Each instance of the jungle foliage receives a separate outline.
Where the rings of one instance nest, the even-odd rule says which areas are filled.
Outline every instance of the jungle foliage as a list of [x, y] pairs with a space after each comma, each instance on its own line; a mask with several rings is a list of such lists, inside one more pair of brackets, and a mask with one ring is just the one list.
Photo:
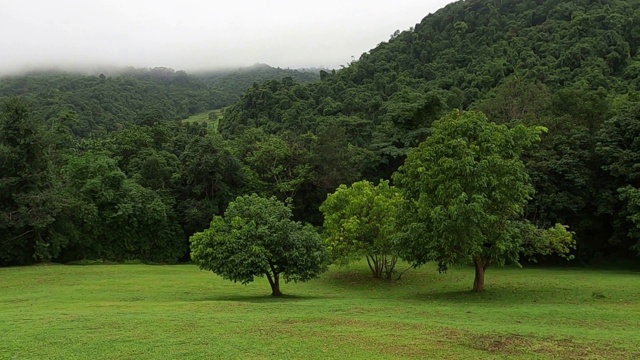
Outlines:
[[[289, 202], [294, 220], [321, 226], [325, 220], [319, 206], [341, 185], [349, 186], [355, 182], [389, 180], [415, 149], [435, 132], [434, 122], [455, 112], [481, 111], [489, 122], [509, 131], [542, 126], [549, 130], [519, 154], [518, 175], [527, 180], [516, 212], [531, 229], [558, 229], [555, 224], [565, 224], [575, 235], [577, 264], [587, 264], [605, 260], [637, 260], [640, 235], [640, 179], [638, 175], [640, 120], [640, 0], [546, 1], [504, 0], [467, 0], [453, 3], [424, 19], [410, 30], [393, 32], [392, 37], [339, 70], [319, 71], [319, 81], [307, 83], [307, 74], [266, 77], [264, 67], [257, 66], [259, 82], [250, 80], [250, 73], [202, 74], [195, 76], [169, 69], [132, 70], [118, 75], [35, 74], [0, 79], [0, 102], [4, 103], [0, 121], [0, 265], [98, 258], [115, 260], [140, 259], [151, 262], [173, 262], [189, 258], [189, 237], [206, 229], [214, 216], [222, 216], [230, 201], [248, 193]], [[190, 115], [231, 104], [216, 129], [176, 121]], [[550, 254], [539, 260], [554, 262], [557, 258]]]
[[[492, 122], [512, 127], [521, 125], [546, 127], [548, 131], [537, 143], [522, 155], [535, 192], [524, 210], [525, 218], [537, 227], [548, 228], [557, 223], [568, 225], [578, 240], [576, 254], [580, 263], [635, 257], [629, 250], [637, 244], [637, 200], [638, 178], [634, 177], [640, 83], [640, 1], [579, 1], [469, 0], [456, 2], [425, 18], [411, 30], [394, 32], [388, 42], [384, 42], [340, 70], [320, 73], [321, 81], [305, 85], [284, 81], [269, 81], [251, 88], [243, 98], [228, 110], [219, 128], [224, 137], [233, 141], [249, 131], [260, 131], [273, 136], [295, 133], [305, 136], [322, 134], [329, 125], [337, 132], [347, 134], [347, 148], [354, 154], [331, 164], [338, 169], [348, 159], [354, 163], [351, 167], [358, 178], [373, 181], [388, 179], [404, 161], [408, 151], [429, 137], [433, 122], [454, 110], [482, 110]], [[312, 216], [318, 203], [308, 202], [307, 216]]]

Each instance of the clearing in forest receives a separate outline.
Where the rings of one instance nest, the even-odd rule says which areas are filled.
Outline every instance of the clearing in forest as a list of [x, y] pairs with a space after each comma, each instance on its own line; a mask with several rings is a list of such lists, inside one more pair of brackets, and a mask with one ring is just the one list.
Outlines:
[[[206, 123], [216, 132], [219, 122], [222, 118], [224, 113], [224, 108], [221, 109], [209, 110], [201, 113], [195, 114], [187, 118], [182, 120], [183, 123], [197, 123], [199, 124]], [[209, 115], [213, 113], [213, 118]]]

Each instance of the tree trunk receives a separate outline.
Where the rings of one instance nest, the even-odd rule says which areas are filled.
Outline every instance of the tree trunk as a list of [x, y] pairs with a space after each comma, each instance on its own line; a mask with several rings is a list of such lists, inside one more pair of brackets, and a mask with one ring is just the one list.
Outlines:
[[373, 277], [377, 279], [382, 277], [382, 267], [380, 261], [376, 255], [370, 255], [372, 256], [367, 255], [366, 257], [370, 270], [372, 271]]
[[489, 262], [485, 260], [478, 256], [474, 261], [475, 269], [475, 276], [474, 283], [472, 291], [477, 292], [484, 292], [484, 283], [485, 271], [489, 264]]
[[272, 286], [272, 293], [271, 295], [275, 297], [283, 295], [282, 294], [281, 290], [280, 292], [279, 274], [275, 274], [274, 277], [274, 283]]
[[385, 254], [384, 259], [384, 267], [385, 279], [391, 279], [397, 262], [397, 256], [393, 255], [389, 256], [391, 257], [390, 261]]
[[270, 284], [272, 291], [272, 292], [271, 296], [276, 297], [280, 296], [283, 294], [280, 290], [279, 275], [278, 273], [274, 273], [273, 276], [269, 273], [267, 271], [267, 278]]

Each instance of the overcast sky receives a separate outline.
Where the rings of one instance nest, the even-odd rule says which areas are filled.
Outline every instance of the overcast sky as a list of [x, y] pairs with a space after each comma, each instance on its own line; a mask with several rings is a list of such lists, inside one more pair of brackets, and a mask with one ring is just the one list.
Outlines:
[[329, 0], [319, 1], [287, 0], [179, 0], [0, 0], [0, 74], [38, 67], [82, 67], [98, 65], [149, 67], [163, 66], [187, 70], [248, 66], [259, 62], [284, 68], [315, 67], [339, 67], [388, 39], [396, 29], [405, 30], [421, 21], [423, 17], [446, 5], [452, 0]]

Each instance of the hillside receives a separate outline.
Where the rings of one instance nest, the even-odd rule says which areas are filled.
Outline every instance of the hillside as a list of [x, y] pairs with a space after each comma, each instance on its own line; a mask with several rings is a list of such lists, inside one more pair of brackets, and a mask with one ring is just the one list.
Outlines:
[[212, 109], [220, 109], [237, 101], [243, 93], [254, 84], [273, 79], [291, 78], [302, 83], [318, 80], [318, 74], [293, 70], [274, 68], [267, 65], [258, 65], [233, 71], [222, 71], [193, 75], [167, 68], [139, 69], [131, 68], [105, 71], [106, 74], [87, 75], [76, 73], [44, 72], [0, 78], [0, 103], [4, 99], [15, 96], [23, 96], [30, 99], [36, 118], [49, 124], [56, 119], [67, 122], [75, 134], [82, 136], [111, 131], [121, 128], [125, 124], [142, 124], [181, 119]]
[[[524, 212], [527, 220], [542, 228], [566, 223], [577, 239], [576, 264], [587, 265], [602, 262], [636, 262], [640, 244], [640, 118], [640, 1], [582, 1], [468, 0], [451, 4], [428, 16], [410, 30], [399, 32], [340, 71], [319, 71], [320, 80], [303, 85], [295, 81], [312, 80], [312, 75], [259, 65], [244, 71], [192, 75], [166, 68], [134, 69], [106, 76], [67, 74], [38, 74], [0, 79], [0, 266], [38, 262], [90, 259], [172, 262], [190, 259], [188, 237], [205, 229], [237, 196], [254, 193], [289, 201], [296, 219], [321, 227], [324, 219], [318, 208], [339, 185], [364, 180], [388, 179], [403, 164], [407, 153], [430, 135], [432, 122], [455, 110], [483, 110], [489, 119], [507, 127], [522, 124], [547, 128], [541, 142], [523, 156], [535, 193]], [[218, 108], [245, 90], [250, 87], [237, 103], [226, 109], [217, 126], [197, 121], [173, 121]]]
[[[546, 126], [549, 130], [542, 144], [528, 156], [527, 162], [537, 193], [528, 210], [528, 219], [542, 225], [566, 223], [577, 233], [581, 259], [592, 259], [620, 254], [627, 255], [635, 241], [630, 233], [636, 226], [633, 216], [638, 206], [629, 194], [623, 201], [622, 188], [640, 188], [636, 170], [616, 171], [621, 163], [629, 164], [628, 156], [615, 149], [633, 147], [632, 154], [639, 150], [634, 138], [639, 132], [632, 124], [638, 119], [637, 99], [640, 88], [640, 1], [590, 1], [468, 0], [454, 3], [426, 17], [412, 29], [394, 33], [390, 41], [382, 43], [342, 70], [321, 73], [321, 81], [308, 85], [271, 81], [252, 89], [234, 106], [227, 111], [218, 129], [229, 139], [240, 139], [252, 128], [271, 134], [310, 133], [322, 136], [328, 132], [344, 135], [348, 141], [333, 145], [336, 152], [350, 158], [327, 161], [326, 173], [350, 173], [350, 177], [388, 178], [403, 161], [406, 151], [428, 137], [430, 123], [452, 109], [481, 109], [495, 122], [510, 124], [517, 122]], [[316, 183], [301, 203], [309, 204], [309, 193], [318, 204], [326, 193]]]
[[206, 85], [183, 72], [164, 68], [157, 68], [149, 70], [133, 70], [112, 76], [96, 76], [68, 73], [47, 73], [10, 77], [0, 79], [0, 101], [15, 96], [21, 96], [29, 99], [33, 110], [33, 116], [44, 123], [51, 123], [57, 120], [62, 121], [73, 130], [74, 134], [81, 136], [115, 130], [128, 123], [152, 123], [165, 120], [185, 118], [192, 114], [204, 111], [211, 107], [210, 93]]
[[281, 80], [284, 78], [291, 78], [294, 82], [302, 84], [313, 82], [319, 80], [318, 71], [310, 71], [275, 68], [265, 64], [255, 64], [255, 65], [233, 71], [226, 72], [194, 73], [195, 76], [209, 86], [213, 95], [210, 95], [216, 99], [216, 108], [228, 106], [237, 102], [246, 91], [254, 85], [254, 83], [260, 84], [269, 80]]

